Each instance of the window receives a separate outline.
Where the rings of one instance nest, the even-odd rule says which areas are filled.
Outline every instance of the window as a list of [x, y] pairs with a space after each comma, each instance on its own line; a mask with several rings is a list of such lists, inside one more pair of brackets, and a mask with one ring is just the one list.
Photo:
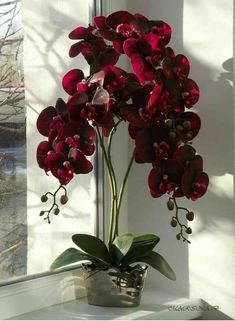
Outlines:
[[26, 197], [27, 190], [26, 181], [26, 133], [25, 110], [24, 85], [23, 72], [23, 38], [20, 12], [21, 8], [20, 1], [2, 1], [0, 5], [0, 92], [0, 207], [0, 277], [1, 281], [17, 276], [23, 275], [27, 273], [27, 230]]
[[47, 178], [44, 172], [37, 166], [35, 157], [37, 144], [44, 139], [37, 131], [35, 124], [40, 111], [49, 105], [53, 105], [58, 97], [67, 98], [61, 87], [61, 78], [67, 71], [73, 68], [82, 68], [86, 74], [87, 65], [81, 56], [73, 60], [68, 57], [68, 50], [72, 42], [68, 38], [68, 34], [71, 30], [79, 25], [88, 25], [95, 1], [85, 2], [81, 0], [65, 1], [61, 0], [53, 1], [46, 0], [42, 2], [38, 0], [23, 1], [19, 0], [3, 0], [0, 5], [0, 106], [0, 200], [1, 204], [0, 215], [0, 282], [8, 282], [19, 276], [27, 276], [48, 271], [51, 263], [63, 250], [72, 245], [71, 235], [75, 233], [97, 233], [97, 180], [95, 171], [87, 175], [78, 175], [68, 189], [70, 201], [59, 215], [53, 217], [50, 225], [39, 216], [40, 211], [47, 208], [49, 204], [42, 204], [39, 197], [49, 191], [54, 192], [58, 186], [57, 179]]

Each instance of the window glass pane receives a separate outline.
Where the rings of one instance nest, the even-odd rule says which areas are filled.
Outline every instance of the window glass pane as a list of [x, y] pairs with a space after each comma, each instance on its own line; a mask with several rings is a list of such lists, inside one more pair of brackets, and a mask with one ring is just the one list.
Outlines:
[[1, 1], [0, 8], [0, 280], [2, 280], [27, 273], [27, 226], [26, 203], [26, 145], [25, 107], [23, 69], [22, 65], [23, 57], [22, 52], [23, 40], [20, 11], [21, 9], [19, 1]]
[[38, 167], [35, 156], [38, 143], [46, 139], [38, 133], [35, 125], [38, 115], [45, 107], [55, 104], [56, 98], [61, 97], [67, 101], [67, 94], [62, 90], [61, 81], [64, 74], [71, 69], [76, 68], [83, 69], [85, 75], [88, 74], [88, 66], [81, 56], [74, 59], [69, 58], [68, 52], [72, 42], [68, 37], [69, 32], [79, 25], [88, 25], [90, 12], [89, 1], [75, 0], [65, 1], [61, 0], [51, 1], [30, 0], [30, 1], [8, 0], [0, 2], [0, 62], [1, 66], [0, 105], [0, 186], [0, 282], [11, 279], [16, 276], [33, 274], [48, 271], [50, 264], [65, 249], [72, 246], [71, 235], [77, 233], [88, 233], [95, 234], [96, 228], [96, 180], [94, 171], [86, 175], [77, 175], [68, 188], [69, 201], [58, 216], [53, 215], [50, 225], [39, 216], [40, 211], [48, 209], [51, 200], [46, 204], [41, 203], [40, 197], [48, 191], [53, 192], [59, 187], [58, 181], [50, 175], [46, 176], [44, 171]]

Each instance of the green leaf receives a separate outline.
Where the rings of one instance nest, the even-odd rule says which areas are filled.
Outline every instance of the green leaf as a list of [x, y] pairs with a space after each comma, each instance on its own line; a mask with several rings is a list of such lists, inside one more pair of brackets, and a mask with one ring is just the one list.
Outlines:
[[111, 264], [111, 258], [107, 248], [104, 242], [98, 238], [97, 237], [86, 234], [76, 234], [72, 236], [72, 238], [73, 242], [83, 251], [88, 254], [88, 255], [98, 259], [103, 262], [107, 264]]
[[129, 233], [127, 234], [123, 234], [119, 236], [115, 239], [113, 243], [120, 251], [123, 255], [124, 256], [129, 250], [133, 242], [134, 237], [133, 236], [133, 235]]
[[130, 263], [142, 262], [148, 264], [165, 276], [171, 280], [175, 281], [176, 280], [176, 276], [174, 271], [173, 270], [167, 262], [161, 255], [157, 253], [152, 251], [148, 255], [144, 256], [141, 257], [141, 256], [133, 258], [132, 262]]
[[135, 237], [133, 241], [133, 245], [138, 244], [151, 244], [155, 246], [160, 240], [161, 239], [157, 236], [153, 234], [146, 234], [142, 235]]
[[112, 257], [113, 261], [114, 264], [117, 265], [119, 264], [121, 260], [128, 252], [131, 247], [134, 238], [133, 235], [128, 233], [129, 234], [123, 234], [115, 238], [114, 242], [113, 243], [110, 248], [110, 253]]
[[134, 237], [132, 245], [130, 249], [126, 255], [123, 259], [124, 260], [123, 262], [124, 264], [128, 264], [129, 260], [133, 258], [133, 257], [145, 255], [149, 252], [151, 252], [156, 245], [160, 240], [161, 239], [157, 236], [153, 234], [144, 234], [146, 235], [142, 235], [135, 237]]
[[95, 264], [95, 265], [99, 267], [104, 266], [103, 262], [100, 261], [74, 248], [68, 248], [56, 258], [54, 262], [51, 264], [50, 269], [50, 270], [54, 270], [67, 265], [77, 262], [81, 261], [88, 260]]

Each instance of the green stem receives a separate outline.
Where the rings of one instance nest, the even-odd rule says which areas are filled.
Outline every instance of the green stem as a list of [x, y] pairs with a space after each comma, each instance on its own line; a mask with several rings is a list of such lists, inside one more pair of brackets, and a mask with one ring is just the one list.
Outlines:
[[111, 168], [110, 163], [102, 137], [98, 127], [95, 127], [99, 141], [101, 147], [103, 152], [105, 161], [107, 168], [108, 175], [110, 184], [111, 192], [111, 196], [112, 200], [111, 207], [110, 221], [109, 232], [109, 238], [108, 243], [111, 244], [112, 240], [112, 239], [114, 220], [116, 208], [115, 201], [116, 203], [115, 190], [115, 185], [114, 181], [113, 172]]
[[116, 131], [118, 126], [122, 121], [122, 119], [120, 119], [115, 125], [112, 129], [109, 136], [108, 143], [108, 149], [107, 154], [113, 179], [114, 189], [114, 201], [115, 210], [114, 215], [112, 218], [112, 225], [110, 229], [111, 233], [111, 235], [110, 239], [113, 240], [114, 240], [117, 235], [116, 230], [116, 220], [115, 218], [117, 214], [117, 199], [118, 195], [117, 182], [115, 173], [114, 168], [112, 163], [111, 148], [112, 144], [113, 136]]
[[115, 238], [118, 234], [118, 224], [119, 214], [122, 202], [122, 200], [127, 181], [133, 163], [134, 157], [134, 151], [132, 156], [125, 174], [120, 190], [118, 195], [117, 182], [111, 156], [111, 149], [113, 138], [113, 136], [116, 131], [118, 126], [122, 121], [120, 118], [112, 129], [109, 136], [107, 151], [106, 149], [103, 140], [102, 136], [98, 127], [96, 129], [97, 135], [99, 139], [100, 145], [104, 154], [104, 157], [107, 168], [110, 185], [112, 202], [111, 203], [110, 223], [109, 230], [109, 239], [108, 244], [111, 245]]
[[116, 217], [116, 227], [115, 234], [119, 235], [118, 234], [118, 223], [119, 217], [122, 201], [123, 196], [126, 185], [129, 175], [134, 159], [134, 153], [133, 151], [128, 167], [126, 171], [122, 185], [120, 189], [119, 195], [118, 198], [117, 208]]
[[181, 209], [185, 210], [189, 212], [186, 208], [180, 207], [178, 205], [175, 197], [170, 197], [170, 199], [174, 202], [175, 208], [175, 216], [172, 217], [177, 221], [177, 222], [180, 227], [180, 233], [179, 233], [182, 238], [184, 242], [190, 243], [190, 241], [188, 241], [188, 239], [184, 237], [183, 233], [183, 229], [187, 229], [187, 226], [186, 225], [181, 223], [179, 219], [179, 209]]

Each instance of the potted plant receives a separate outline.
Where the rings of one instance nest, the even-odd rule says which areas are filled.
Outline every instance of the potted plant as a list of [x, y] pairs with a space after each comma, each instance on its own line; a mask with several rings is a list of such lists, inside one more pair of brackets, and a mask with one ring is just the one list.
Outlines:
[[[112, 306], [135, 306], [139, 304], [147, 266], [151, 266], [170, 279], [176, 280], [175, 273], [163, 257], [153, 249], [159, 241], [159, 237], [151, 234], [136, 236], [129, 234], [119, 234], [118, 224], [123, 195], [131, 168], [134, 161], [139, 164], [149, 163], [151, 168], [148, 178], [148, 183], [151, 195], [156, 198], [168, 194], [167, 208], [173, 213], [170, 225], [178, 229], [176, 239], [188, 242], [187, 235], [192, 233], [191, 229], [180, 219], [180, 214], [185, 213], [187, 221], [193, 221], [194, 213], [178, 205], [177, 198], [185, 197], [194, 201], [205, 195], [209, 182], [208, 175], [203, 172], [203, 160], [192, 146], [192, 140], [199, 132], [201, 123], [198, 114], [189, 110], [199, 99], [199, 87], [189, 76], [190, 66], [187, 57], [181, 54], [175, 54], [172, 48], [168, 46], [171, 36], [171, 27], [163, 21], [152, 21], [140, 14], [133, 15], [125, 11], [118, 11], [106, 17], [100, 16], [94, 18], [94, 26], [78, 27], [69, 34], [70, 39], [78, 40], [71, 46], [69, 53], [70, 58], [82, 54], [90, 66], [90, 74], [85, 77], [81, 69], [74, 69], [67, 72], [62, 80], [63, 89], [70, 95], [66, 102], [59, 98], [54, 107], [48, 107], [41, 112], [37, 121], [37, 127], [40, 133], [49, 138], [38, 145], [37, 152], [37, 162], [40, 167], [54, 176], [59, 180], [60, 186], [54, 193], [48, 192], [40, 199], [46, 203], [51, 196], [52, 204], [48, 210], [41, 211], [40, 215], [50, 223], [50, 214], [59, 215], [58, 197], [63, 193], [59, 200], [61, 204], [66, 204], [68, 200], [66, 186], [76, 175], [90, 172], [93, 167], [87, 156], [94, 154], [96, 142], [100, 144], [104, 157], [110, 184], [111, 196], [109, 238], [107, 244], [95, 236], [83, 234], [72, 235], [72, 240], [78, 248], [70, 248], [63, 252], [52, 264], [51, 269], [56, 269], [69, 264], [85, 260], [85, 276], [89, 304]], [[118, 125], [123, 122], [128, 125], [129, 134], [133, 141], [133, 154], [127, 167], [120, 190], [117, 184], [117, 179], [112, 160], [112, 148], [113, 136], [118, 134]], [[121, 54], [127, 55], [133, 70], [131, 73], [115, 66]]]

